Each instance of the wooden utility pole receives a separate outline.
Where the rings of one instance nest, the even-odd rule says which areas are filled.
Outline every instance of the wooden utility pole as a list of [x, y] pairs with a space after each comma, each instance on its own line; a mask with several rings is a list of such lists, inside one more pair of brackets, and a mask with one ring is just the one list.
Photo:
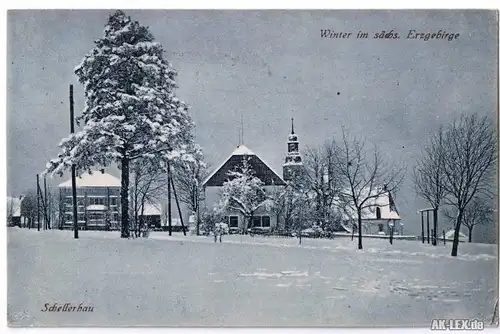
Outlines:
[[[173, 180], [173, 178], [170, 178], [170, 182], [172, 187], [173, 193], [174, 191], [174, 196], [176, 203], [179, 215], [184, 236], [186, 236], [186, 233], [185, 226], [184, 226], [182, 214], [180, 206], [176, 192]], [[170, 175], [170, 172], [169, 173]]]
[[[108, 186], [107, 188], [107, 202], [106, 200], [107, 205], [107, 209], [105, 222], [106, 226], [105, 228], [107, 231], [109, 227], [110, 230], [111, 218], [111, 211], [110, 194], [110, 190]], [[86, 202], [85, 205], [87, 205]]]
[[65, 203], [63, 203], [62, 192], [61, 194], [61, 189], [59, 189], [59, 230], [62, 230], [63, 228], [63, 219], [64, 219], [63, 215], [64, 209], [63, 211], [63, 206], [65, 206]]
[[37, 189], [37, 230], [40, 231], [40, 195], [39, 178], [39, 174], [36, 175]]
[[168, 172], [167, 176], [168, 180], [168, 185], [167, 189], [168, 195], [168, 210], [167, 208], [168, 216], [168, 220], [169, 236], [173, 235], [172, 234], [172, 227], [171, 208], [171, 181], [170, 183], [171, 178], [170, 161], [167, 161], [167, 168]]
[[44, 229], [47, 229], [51, 227], [49, 227], [50, 221], [50, 217], [48, 214], [48, 208], [49, 202], [48, 204], [47, 189], [46, 178], [44, 174], [44, 197], [43, 195], [44, 201], [44, 212], [45, 218], [44, 225]]
[[420, 212], [421, 218], [421, 231], [422, 243], [425, 243], [425, 239], [424, 224], [424, 220], [423, 211]]
[[193, 194], [195, 194], [196, 198], [195, 197], [196, 209], [196, 235], [199, 236], [200, 232], [200, 194], [199, 189], [198, 180], [196, 180], [196, 184], [194, 185]]
[[[72, 176], [72, 193], [73, 201], [72, 199], [73, 205], [73, 220], [74, 238], [78, 240], [78, 226], [77, 205], [76, 182], [76, 167], [73, 163], [71, 168]], [[69, 101], [70, 99], [70, 131], [72, 135], [74, 132], [74, 108], [73, 89], [73, 85], [70, 84]]]

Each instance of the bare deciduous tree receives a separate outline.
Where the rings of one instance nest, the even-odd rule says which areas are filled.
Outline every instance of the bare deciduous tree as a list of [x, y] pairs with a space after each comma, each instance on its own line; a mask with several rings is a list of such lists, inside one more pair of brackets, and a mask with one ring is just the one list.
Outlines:
[[[463, 213], [462, 220], [463, 225], [468, 228], [468, 242], [471, 243], [472, 241], [472, 236], [473, 228], [478, 225], [485, 225], [491, 223], [493, 220], [494, 211], [493, 211], [491, 203], [491, 199], [483, 198], [474, 198], [465, 209]], [[448, 212], [450, 211], [445, 211], [445, 216], [451, 220], [455, 220], [457, 216], [456, 210], [454, 213]]]
[[310, 196], [308, 196], [310, 189], [307, 180], [305, 179], [303, 170], [290, 171], [290, 180], [287, 181], [285, 187], [281, 188], [271, 195], [271, 199], [273, 203], [272, 211], [276, 214], [278, 222], [282, 219], [284, 223], [282, 227], [278, 227], [279, 232], [291, 233], [295, 233], [300, 236], [301, 230], [309, 226], [315, 218], [315, 203]]
[[405, 169], [401, 166], [397, 166], [386, 162], [375, 146], [372, 155], [368, 156], [368, 151], [365, 147], [364, 142], [354, 138], [349, 138], [344, 130], [342, 140], [334, 156], [335, 168], [336, 172], [341, 179], [340, 180], [342, 187], [339, 193], [339, 199], [341, 207], [345, 207], [354, 212], [358, 223], [358, 249], [362, 249], [362, 225], [363, 213], [367, 210], [373, 209], [375, 199], [389, 192], [395, 192], [401, 184], [404, 176]]
[[38, 212], [37, 199], [37, 195], [36, 190], [30, 190], [26, 192], [26, 193], [21, 204], [21, 215], [27, 219], [27, 225], [25, 222], [25, 227], [33, 228], [37, 218]]
[[168, 184], [168, 179], [167, 175], [160, 166], [156, 166], [149, 161], [136, 160], [132, 166], [132, 180], [130, 189], [131, 209], [133, 213], [133, 218], [135, 234], [136, 237], [140, 236], [141, 229], [143, 228], [144, 221], [143, 217], [146, 204], [149, 203], [154, 203], [160, 200], [160, 197], [164, 194]]
[[204, 192], [203, 191], [202, 183], [208, 175], [208, 167], [204, 160], [204, 159], [201, 149], [196, 145], [191, 152], [193, 159], [187, 160], [181, 160], [175, 163], [173, 167], [173, 175], [175, 184], [178, 191], [178, 197], [179, 201], [187, 206], [191, 213], [196, 213], [197, 217], [196, 230], [196, 234], [199, 235], [200, 221], [200, 204], [203, 199]]
[[438, 222], [438, 210], [446, 195], [446, 190], [444, 184], [443, 164], [441, 159], [443, 158], [441, 151], [443, 148], [443, 128], [439, 127], [438, 133], [432, 136], [428, 144], [424, 148], [421, 159], [417, 161], [413, 173], [414, 187], [417, 195], [429, 202], [433, 209], [434, 234], [433, 239], [433, 243], [435, 246], [437, 240]]
[[6, 208], [7, 220], [7, 224], [8, 226], [12, 225], [13, 221], [13, 216], [16, 210], [16, 199], [12, 197], [7, 197], [7, 204]]
[[323, 225], [327, 225], [333, 221], [335, 198], [337, 198], [340, 188], [339, 176], [335, 168], [335, 159], [338, 149], [334, 141], [327, 141], [321, 148], [317, 149], [308, 148], [305, 152], [304, 158], [305, 166], [304, 180], [305, 184], [311, 191], [314, 197], [314, 208], [313, 217], [318, 222], [323, 222]]
[[451, 123], [444, 131], [442, 141], [443, 149], [440, 151], [444, 177], [444, 187], [448, 195], [446, 201], [457, 209], [457, 213], [452, 251], [451, 255], [456, 257], [458, 252], [459, 234], [460, 228], [464, 220], [464, 214], [468, 206], [475, 197], [484, 194], [488, 196], [492, 195], [491, 187], [493, 183], [497, 154], [496, 137], [493, 124], [488, 117], [481, 117], [474, 114], [469, 116], [463, 115]]

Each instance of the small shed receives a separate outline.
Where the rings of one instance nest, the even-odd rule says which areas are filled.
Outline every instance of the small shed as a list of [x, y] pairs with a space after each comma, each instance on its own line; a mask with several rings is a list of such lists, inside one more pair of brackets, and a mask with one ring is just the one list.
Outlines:
[[[454, 237], [455, 230], [453, 229], [452, 229], [445, 233], [446, 242], [447, 241], [453, 241]], [[460, 231], [459, 234], [459, 242], [467, 242], [468, 240], [468, 236], [464, 233]]]
[[144, 208], [143, 212], [142, 209], [139, 214], [139, 218], [142, 224], [147, 224], [148, 227], [154, 229], [161, 229], [161, 205], [157, 204], [147, 203], [144, 204]]

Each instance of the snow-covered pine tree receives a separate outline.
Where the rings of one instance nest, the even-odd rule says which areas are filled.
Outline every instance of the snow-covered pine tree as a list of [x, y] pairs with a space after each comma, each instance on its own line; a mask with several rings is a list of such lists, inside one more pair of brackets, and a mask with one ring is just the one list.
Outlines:
[[162, 46], [156, 42], [147, 28], [132, 20], [120, 10], [110, 16], [104, 31], [104, 36], [95, 42], [95, 46], [74, 70], [80, 81], [84, 86], [86, 101], [82, 115], [77, 120], [78, 124], [83, 121], [83, 129], [60, 142], [61, 151], [57, 158], [50, 161], [47, 166], [47, 172], [61, 174], [75, 163], [78, 174], [98, 166], [102, 168], [116, 162], [121, 169], [121, 206], [122, 220], [121, 237], [130, 237], [129, 224], [129, 163], [136, 159], [149, 159], [164, 168], [166, 159], [176, 159], [186, 156], [186, 147], [192, 144], [192, 133], [193, 123], [187, 111], [187, 106], [174, 95], [176, 72], [164, 57]]
[[241, 213], [248, 222], [244, 226], [250, 226], [251, 220], [254, 214], [259, 208], [264, 207], [269, 210], [272, 206], [273, 202], [266, 193], [263, 182], [255, 174], [248, 161], [248, 157], [244, 156], [243, 161], [241, 166], [235, 170], [227, 172], [229, 179], [223, 183], [221, 191], [221, 200], [218, 207], [223, 211], [235, 210]]

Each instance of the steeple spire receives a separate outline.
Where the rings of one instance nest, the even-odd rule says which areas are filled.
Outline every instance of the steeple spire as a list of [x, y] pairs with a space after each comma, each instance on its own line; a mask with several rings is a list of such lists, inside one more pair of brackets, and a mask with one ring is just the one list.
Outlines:
[[292, 116], [291, 121], [292, 123], [291, 132], [288, 137], [287, 147], [288, 146], [287, 154], [285, 158], [285, 162], [283, 165], [283, 175], [285, 181], [291, 180], [292, 176], [298, 173], [302, 168], [302, 160], [299, 149], [299, 142], [298, 137], [295, 133], [294, 128], [294, 119]]

